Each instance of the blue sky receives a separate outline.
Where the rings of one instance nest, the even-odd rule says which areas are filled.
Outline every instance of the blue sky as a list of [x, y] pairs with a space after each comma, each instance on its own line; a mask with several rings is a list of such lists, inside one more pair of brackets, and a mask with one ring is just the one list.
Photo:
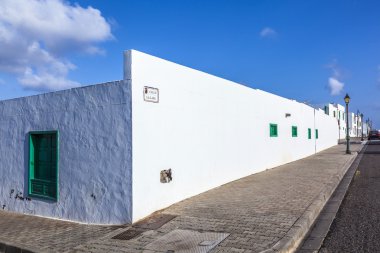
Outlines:
[[352, 98], [350, 109], [363, 112], [365, 118], [371, 118], [376, 127], [380, 127], [380, 102], [378, 98], [380, 87], [380, 1], [332, 0], [328, 1], [318, 0], [299, 1], [237, 0], [137, 0], [117, 1], [91, 0], [71, 1], [3, 0], [0, 4], [0, 100], [77, 86], [122, 79], [123, 70], [122, 51], [132, 48], [252, 87], [311, 104], [322, 104], [328, 102], [337, 102], [343, 104], [343, 97], [347, 91]]

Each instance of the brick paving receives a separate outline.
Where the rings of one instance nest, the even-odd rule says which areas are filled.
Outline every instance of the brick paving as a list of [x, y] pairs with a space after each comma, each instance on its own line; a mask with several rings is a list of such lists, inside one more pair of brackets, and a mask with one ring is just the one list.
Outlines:
[[[115, 226], [104, 226], [86, 225], [33, 216], [12, 213], [8, 212], [0, 211], [0, 242], [10, 245], [20, 246], [25, 249], [38, 252], [62, 252], [69, 251], [77, 246], [102, 237], [119, 228]], [[2, 251], [0, 246], [0, 252]]]
[[[131, 240], [122, 240], [110, 239], [115, 235], [130, 228], [118, 228], [112, 227], [83, 225], [46, 219], [42, 222], [32, 221], [37, 218], [0, 212], [0, 242], [10, 242], [31, 245], [38, 251], [65, 252], [133, 252], [157, 253], [162, 251], [145, 250], [145, 246], [162, 236], [176, 229], [229, 233], [229, 236], [210, 252], [214, 253], [235, 252], [259, 252], [270, 248], [283, 238], [314, 200], [328, 184], [335, 183], [337, 176], [341, 174], [346, 164], [352, 157], [344, 154], [345, 145], [338, 145], [315, 155], [237, 180], [175, 204], [161, 212], [165, 214], [177, 215], [178, 216], [157, 230], [149, 230]], [[352, 151], [358, 151], [363, 145], [351, 145]], [[14, 218], [7, 221], [7, 216]]]

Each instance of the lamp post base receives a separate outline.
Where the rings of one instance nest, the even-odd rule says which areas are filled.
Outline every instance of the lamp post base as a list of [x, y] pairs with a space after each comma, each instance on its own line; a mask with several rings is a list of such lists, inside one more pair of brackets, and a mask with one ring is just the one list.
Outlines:
[[349, 135], [347, 135], [346, 140], [346, 154], [351, 154], [350, 147], [350, 139]]

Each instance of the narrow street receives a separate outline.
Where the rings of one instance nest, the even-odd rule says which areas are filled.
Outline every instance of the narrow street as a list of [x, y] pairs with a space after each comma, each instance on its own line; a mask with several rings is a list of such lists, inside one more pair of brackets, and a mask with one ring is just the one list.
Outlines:
[[345, 198], [341, 206], [326, 238], [319, 252], [325, 253], [330, 252], [379, 252], [380, 246], [380, 154], [380, 141], [371, 141], [366, 148], [362, 159], [352, 181]]

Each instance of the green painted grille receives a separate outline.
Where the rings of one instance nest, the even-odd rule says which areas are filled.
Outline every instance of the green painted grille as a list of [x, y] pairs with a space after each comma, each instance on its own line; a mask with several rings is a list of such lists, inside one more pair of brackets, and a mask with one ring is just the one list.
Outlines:
[[277, 137], [278, 135], [278, 131], [277, 124], [270, 124], [270, 137]]
[[298, 135], [298, 133], [297, 126], [292, 126], [292, 137], [297, 137]]
[[54, 182], [41, 180], [35, 179], [31, 179], [31, 193], [34, 194], [52, 197], [56, 196], [56, 183]]
[[329, 107], [327, 106], [325, 106], [324, 110], [325, 108], [325, 114], [329, 115]]

